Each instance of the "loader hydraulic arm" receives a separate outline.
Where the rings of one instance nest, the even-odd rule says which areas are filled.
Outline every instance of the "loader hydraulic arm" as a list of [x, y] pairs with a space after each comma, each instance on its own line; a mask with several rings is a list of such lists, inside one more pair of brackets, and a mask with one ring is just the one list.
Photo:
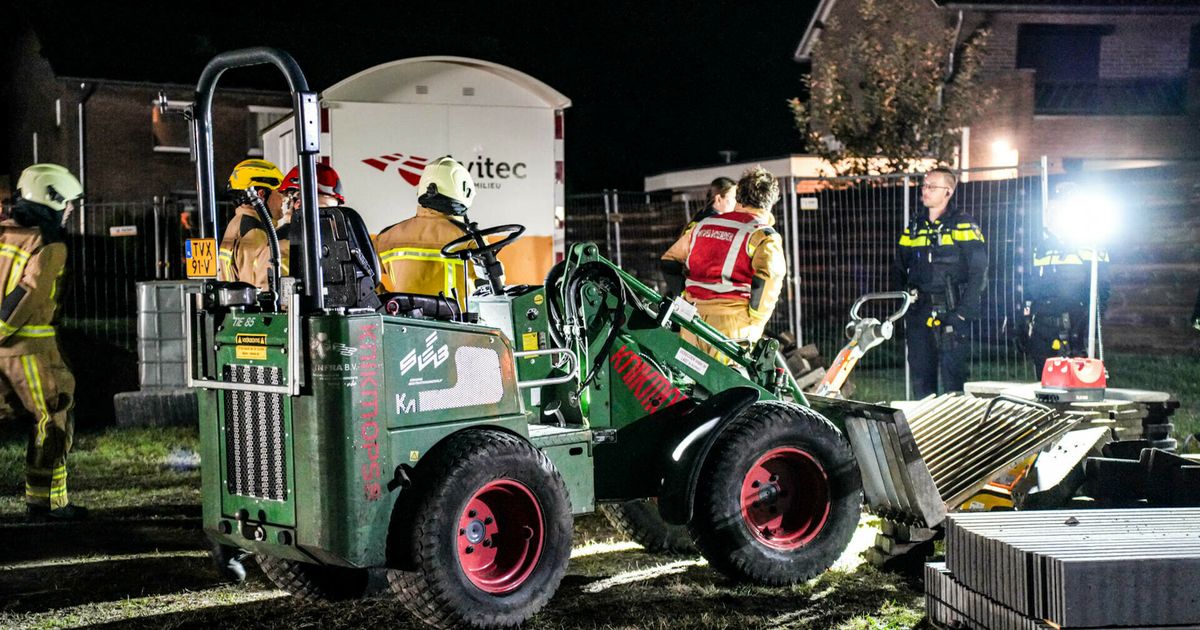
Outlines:
[[[554, 292], [557, 303], [564, 305], [572, 303], [568, 292], [581, 289], [573, 280], [582, 271], [596, 276], [596, 265], [602, 265], [609, 276], [619, 284], [621, 307], [613, 306], [613, 311], [623, 314], [614, 316], [608, 331], [610, 338], [630, 333], [625, 327], [634, 312], [639, 312], [659, 327], [673, 331], [686, 329], [730, 358], [735, 364], [744, 368], [751, 381], [779, 396], [788, 395], [801, 404], [808, 403], [778, 351], [778, 341], [764, 340], [751, 349], [744, 348], [699, 318], [690, 304], [680, 298], [667, 299], [600, 255], [595, 244], [582, 243], [571, 246], [560, 273], [551, 275], [556, 281], [547, 285], [547, 293]], [[583, 336], [583, 316], [579, 313], [563, 313], [561, 323], [566, 343], [574, 342], [580, 350], [592, 347]], [[580, 375], [585, 379], [606, 357], [602, 348], [600, 354], [594, 357], [580, 356], [580, 365], [590, 368]], [[662, 357], [675, 355], [665, 346], [655, 353]]]

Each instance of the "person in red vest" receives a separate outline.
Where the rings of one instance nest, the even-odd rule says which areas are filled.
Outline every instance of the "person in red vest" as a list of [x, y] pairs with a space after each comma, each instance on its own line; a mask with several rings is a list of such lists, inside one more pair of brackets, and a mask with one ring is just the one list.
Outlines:
[[[684, 297], [695, 305], [702, 319], [731, 339], [753, 343], [760, 339], [777, 303], [786, 273], [786, 265], [781, 235], [773, 228], [774, 218], [770, 210], [780, 197], [780, 188], [775, 176], [760, 166], [745, 172], [737, 184], [734, 211], [703, 219], [693, 227], [686, 259], [686, 276]], [[722, 361], [729, 363], [729, 358], [685, 330], [681, 333], [684, 340]]]

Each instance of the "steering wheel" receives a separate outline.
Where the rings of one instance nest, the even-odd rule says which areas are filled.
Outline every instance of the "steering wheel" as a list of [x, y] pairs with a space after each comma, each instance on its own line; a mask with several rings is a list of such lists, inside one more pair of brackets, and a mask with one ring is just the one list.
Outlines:
[[[441, 255], [448, 258], [454, 257], [466, 260], [473, 256], [478, 256], [490, 253], [494, 254], [516, 240], [522, 235], [526, 228], [518, 224], [506, 224], [480, 230], [472, 229], [466, 234], [448, 243], [441, 248]], [[505, 235], [494, 243], [486, 243], [487, 237], [498, 235]]]

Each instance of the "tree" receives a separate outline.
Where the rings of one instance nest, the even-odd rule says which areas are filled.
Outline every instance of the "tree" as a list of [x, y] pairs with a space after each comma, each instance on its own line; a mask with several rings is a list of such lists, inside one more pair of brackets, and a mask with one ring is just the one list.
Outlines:
[[788, 101], [809, 150], [830, 163], [839, 174], [909, 171], [913, 160], [932, 159], [943, 165], [951, 163], [963, 128], [976, 118], [994, 97], [994, 91], [979, 84], [977, 75], [988, 35], [985, 29], [975, 29], [960, 43], [957, 29], [932, 27], [918, 22], [920, 13], [912, 0], [901, 2], [888, 1], [886, 10], [875, 0], [858, 0], [857, 14], [860, 21], [852, 31], [833, 18], [813, 50], [813, 72], [803, 79], [811, 97], [806, 103], [797, 98]]

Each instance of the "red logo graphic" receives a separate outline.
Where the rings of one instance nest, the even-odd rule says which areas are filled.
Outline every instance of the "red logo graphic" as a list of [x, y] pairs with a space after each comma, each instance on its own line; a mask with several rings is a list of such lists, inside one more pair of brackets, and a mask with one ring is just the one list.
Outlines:
[[413, 186], [417, 185], [424, 169], [428, 164], [430, 160], [426, 158], [398, 153], [393, 153], [371, 158], [363, 159], [362, 162], [383, 172], [387, 172], [394, 165], [396, 170], [405, 181]]

